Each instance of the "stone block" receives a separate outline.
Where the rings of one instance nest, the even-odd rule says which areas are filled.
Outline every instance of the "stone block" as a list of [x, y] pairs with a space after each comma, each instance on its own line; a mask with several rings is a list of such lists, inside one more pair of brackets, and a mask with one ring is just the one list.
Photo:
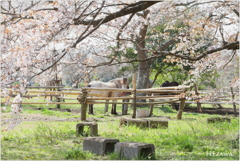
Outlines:
[[95, 122], [80, 122], [82, 123], [78, 123], [76, 126], [76, 134], [77, 136], [82, 135], [84, 135], [84, 128], [85, 126], [89, 127], [90, 131], [90, 135], [93, 136], [98, 136], [98, 124]]
[[168, 128], [168, 121], [166, 120], [150, 119], [139, 119], [125, 118], [121, 118], [120, 121], [120, 126], [124, 125], [128, 126], [129, 125], [135, 125], [139, 127], [145, 128], [149, 127], [147, 128]]
[[137, 109], [136, 112], [136, 118], [149, 117], [150, 113], [149, 114], [149, 109]]
[[120, 157], [126, 159], [130, 160], [133, 159], [139, 159], [143, 160], [147, 159], [152, 158], [155, 156], [155, 146], [152, 144], [145, 143], [133, 142], [119, 142], [115, 144], [115, 153], [121, 154], [120, 155]]
[[147, 128], [148, 126], [148, 122], [145, 120], [139, 119], [125, 118], [121, 118], [120, 123], [120, 127], [122, 125], [131, 126], [129, 125], [134, 125], [141, 128]]
[[84, 138], [83, 145], [83, 150], [85, 151], [89, 151], [98, 155], [103, 155], [114, 152], [114, 147], [117, 142], [119, 142], [119, 140], [117, 139], [106, 138], [100, 137], [86, 137], [88, 138]]
[[216, 117], [212, 118], [208, 118], [207, 121], [209, 123], [221, 122], [228, 121], [226, 122], [231, 122], [231, 119], [227, 117]]
[[163, 120], [151, 119], [146, 119], [144, 120], [148, 121], [148, 127], [151, 128], [168, 128], [168, 121], [167, 120]]

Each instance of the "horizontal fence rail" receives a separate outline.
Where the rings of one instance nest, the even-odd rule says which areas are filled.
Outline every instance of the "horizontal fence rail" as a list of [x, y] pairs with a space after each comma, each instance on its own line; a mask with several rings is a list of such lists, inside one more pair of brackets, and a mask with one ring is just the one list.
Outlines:
[[[215, 95], [211, 95], [214, 91], [198, 91], [196, 84], [193, 92], [188, 89], [193, 89], [192, 86], [183, 86], [179, 85], [181, 86], [169, 87], [152, 88], [144, 89], [130, 89], [108, 88], [96, 88], [84, 87], [80, 89], [74, 89], [64, 88], [64, 86], [58, 86], [36, 87], [28, 87], [26, 93], [22, 95], [23, 98], [46, 97], [54, 97], [58, 100], [55, 102], [51, 101], [47, 102], [22, 102], [22, 104], [54, 104], [58, 105], [77, 104], [81, 105], [81, 109], [86, 108], [86, 104], [112, 104], [114, 103], [107, 101], [112, 100], [112, 101], [123, 100], [130, 100], [126, 102], [115, 102], [114, 104], [116, 104], [128, 105], [129, 104], [133, 106], [140, 105], [148, 105], [153, 109], [153, 105], [162, 104], [166, 104], [179, 103], [180, 105], [189, 104], [196, 104], [200, 113], [201, 111], [201, 104], [219, 104], [217, 105], [226, 104], [234, 104], [234, 111], [236, 111], [236, 105], [239, 105], [239, 100], [233, 99], [240, 94], [234, 91], [228, 92], [215, 92]], [[131, 94], [130, 96], [114, 97], [102, 97], [100, 92], [107, 92], [105, 91], [118, 92], [127, 92]], [[19, 91], [9, 89], [8, 92], [9, 92], [8, 97], [12, 98], [18, 95]], [[60, 99], [69, 100], [76, 100], [76, 102], [61, 102]], [[137, 93], [145, 93], [147, 96], [138, 96]], [[145, 99], [147, 102], [136, 102], [141, 99]], [[8, 104], [14, 104], [14, 103], [8, 100]], [[55, 89], [55, 91], [49, 91], [49, 89]], [[181, 118], [179, 112], [177, 118]], [[43, 89], [42, 91], [35, 89]], [[207, 100], [209, 98], [213, 99]], [[86, 112], [87, 111], [81, 111]]]

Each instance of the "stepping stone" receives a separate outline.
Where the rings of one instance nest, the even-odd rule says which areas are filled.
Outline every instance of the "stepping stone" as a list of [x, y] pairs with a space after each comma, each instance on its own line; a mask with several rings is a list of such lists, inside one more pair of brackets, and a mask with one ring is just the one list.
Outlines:
[[120, 157], [126, 159], [130, 160], [133, 159], [139, 159], [144, 160], [150, 157], [153, 158], [155, 155], [155, 146], [152, 144], [145, 143], [133, 142], [119, 142], [115, 144], [115, 152], [121, 155], [120, 156]]
[[106, 138], [100, 137], [86, 137], [88, 138], [84, 138], [83, 145], [83, 151], [89, 151], [98, 155], [103, 155], [114, 152], [114, 145], [118, 142], [120, 141], [117, 139]]
[[168, 121], [166, 120], [150, 119], [139, 119], [125, 118], [121, 118], [120, 121], [120, 126], [124, 125], [128, 126], [129, 125], [136, 125], [138, 127], [145, 128], [149, 127], [147, 128], [158, 128], [160, 127], [164, 128], [168, 128]]
[[76, 134], [77, 136], [85, 134], [84, 133], [84, 126], [88, 126], [90, 129], [90, 135], [93, 136], [98, 136], [98, 124], [95, 122], [80, 122], [82, 123], [78, 123], [76, 126]]
[[137, 119], [125, 118], [121, 118], [120, 122], [120, 126], [124, 125], [129, 126], [130, 125], [134, 125], [141, 128], [147, 128], [148, 126], [148, 122], [145, 120], [141, 119]]
[[168, 121], [166, 120], [150, 119], [143, 119], [148, 121], [148, 127], [151, 128], [168, 128]]

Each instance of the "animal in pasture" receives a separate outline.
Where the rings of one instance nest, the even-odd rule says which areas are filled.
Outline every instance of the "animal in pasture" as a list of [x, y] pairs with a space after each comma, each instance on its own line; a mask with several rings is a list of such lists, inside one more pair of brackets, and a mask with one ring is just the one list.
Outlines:
[[[52, 79], [52, 80], [47, 81], [46, 84], [47, 87], [56, 86], [60, 86], [62, 84], [62, 80], [61, 79], [59, 80]], [[56, 91], [56, 88], [47, 88], [47, 90], [52, 91]], [[50, 95], [50, 101], [52, 101], [53, 94], [52, 96], [50, 93], [49, 97]], [[45, 96], [45, 100], [47, 97], [48, 96]]]
[[[127, 79], [128, 78], [115, 78], [115, 79], [108, 81], [110, 82], [93, 81], [91, 82], [87, 85], [84, 87], [101, 88], [118, 88], [127, 89], [128, 84]], [[126, 95], [126, 93], [125, 92], [109, 91], [91, 91], [91, 93], [96, 94], [100, 94], [102, 98], [103, 97], [118, 97]], [[117, 114], [116, 109], [116, 104], [113, 103], [117, 101], [118, 100], [113, 100], [112, 108], [111, 113], [112, 114]], [[93, 114], [93, 104], [90, 104], [89, 107], [89, 114]]]
[[[166, 87], [177, 86], [180, 84], [178, 82], [174, 81], [173, 82], [165, 81], [162, 85], [161, 87]], [[178, 112], [179, 108], [179, 104], [173, 103], [172, 102], [172, 107], [176, 107], [175, 108]]]
[[178, 82], [174, 81], [173, 82], [165, 81], [162, 85], [161, 87], [167, 87], [174, 86], [178, 86], [180, 84]]

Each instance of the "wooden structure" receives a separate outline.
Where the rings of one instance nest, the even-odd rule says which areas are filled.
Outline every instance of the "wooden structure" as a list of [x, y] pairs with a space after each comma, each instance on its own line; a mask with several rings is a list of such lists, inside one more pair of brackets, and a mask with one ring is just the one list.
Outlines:
[[[104, 88], [92, 88], [86, 87], [82, 88], [82, 91], [68, 91], [59, 86], [60, 87], [41, 87], [44, 88], [61, 88], [61, 91], [46, 91], [28, 90], [26, 94], [21, 96], [26, 98], [39, 97], [44, 97], [50, 95], [60, 98], [73, 100], [77, 100], [80, 102], [75, 102], [71, 103], [63, 102], [22, 102], [22, 104], [81, 104], [81, 120], [86, 122], [86, 110], [88, 104], [112, 104], [112, 102], [106, 102], [106, 100], [120, 100], [124, 99], [130, 101], [124, 102], [116, 102], [116, 104], [129, 104], [133, 106], [132, 118], [136, 118], [136, 105], [142, 104], [151, 106], [151, 111], [153, 111], [153, 105], [160, 104], [176, 102], [181, 102], [181, 106], [177, 116], [178, 119], [181, 119], [182, 112], [184, 108], [185, 96], [185, 92], [191, 87], [189, 86], [167, 87], [156, 88], [142, 89], [118, 89], [108, 88], [110, 89]], [[117, 97], [102, 97], [95, 94], [91, 94], [90, 90], [101, 91], [112, 91], [127, 92], [131, 92], [132, 94], [131, 96]], [[18, 93], [18, 91], [10, 91], [9, 97], [15, 97]], [[148, 101], [143, 103], [141, 102], [137, 102], [137, 99], [145, 99]], [[137, 93], [144, 93], [149, 94], [146, 96], [137, 96]], [[169, 95], [169, 93], [179, 94], [177, 95]], [[42, 88], [40, 87], [33, 87], [36, 88]], [[70, 95], [72, 97], [66, 97]], [[14, 102], [9, 102], [10, 104]]]
[[[64, 102], [22, 102], [22, 104], [81, 104], [81, 120], [86, 122], [86, 110], [88, 104], [112, 104], [112, 102], [106, 102], [106, 100], [129, 100], [124, 102], [115, 102], [118, 104], [132, 105], [133, 109], [132, 118], [136, 118], [136, 109], [137, 111], [136, 105], [141, 104], [148, 105], [150, 108], [150, 117], [153, 113], [154, 105], [159, 104], [180, 103], [180, 108], [177, 114], [176, 118], [181, 119], [185, 104], [199, 104], [198, 109], [200, 109], [201, 104], [229, 104], [233, 104], [235, 115], [237, 117], [236, 108], [236, 104], [240, 104], [235, 100], [237, 92], [233, 92], [233, 88], [231, 93], [227, 93], [229, 97], [225, 98], [219, 97], [219, 101], [207, 101], [202, 98], [208, 97], [209, 92], [197, 91], [195, 87], [195, 91], [188, 91], [192, 88], [189, 86], [163, 87], [158, 88], [140, 89], [136, 89], [136, 84], [135, 86], [133, 82], [133, 89], [118, 89], [108, 88], [110, 89], [104, 88], [90, 88], [85, 87], [81, 90], [77, 89], [64, 89], [63, 86], [39, 87], [29, 87], [29, 89], [26, 93], [22, 95], [23, 98], [42, 97], [46, 96], [51, 95], [60, 99], [71, 100], [76, 100], [76, 102], [70, 102], [72, 103]], [[130, 92], [133, 94], [129, 96], [119, 97], [102, 97], [98, 95], [91, 94], [90, 90], [101, 91], [109, 91]], [[8, 98], [15, 97], [18, 93], [18, 91], [9, 90]], [[60, 88], [62, 91], [49, 91], [43, 90], [39, 91], [34, 89], [46, 89], [48, 88]], [[137, 96], [137, 93], [146, 93], [146, 96]], [[146, 99], [146, 102], [137, 102], [138, 99]], [[6, 99], [8, 102], [8, 104], [12, 104], [14, 102], [10, 102], [10, 99]]]
[[[86, 121], [86, 109], [88, 104], [113, 104], [110, 102], [106, 102], [106, 100], [117, 100], [128, 99], [133, 101], [131, 102], [114, 102], [117, 104], [131, 104], [133, 107], [133, 111], [132, 118], [136, 118], [136, 105], [140, 104], [143, 105], [149, 105], [150, 108], [151, 106], [151, 111], [150, 115], [152, 115], [153, 111], [153, 105], [160, 104], [170, 103], [175, 102], [180, 102], [180, 108], [177, 115], [177, 119], [181, 119], [184, 108], [186, 97], [185, 99], [186, 91], [191, 87], [189, 86], [177, 86], [175, 87], [163, 87], [159, 88], [139, 89], [127, 89], [99, 88], [95, 88], [83, 87], [82, 90], [82, 94], [80, 98], [79, 97], [79, 101], [81, 104], [81, 119], [82, 121]], [[91, 91], [110, 91], [125, 92], [129, 92], [134, 93], [130, 96], [118, 97], [102, 97], [97, 95], [91, 94], [90, 90]], [[150, 95], [146, 96], [137, 96], [137, 93], [147, 93]], [[139, 102], [135, 101], [138, 99], [146, 99], [147, 101], [143, 103], [144, 102]], [[171, 93], [176, 95], [170, 95], [168, 94]]]
[[[46, 90], [53, 91], [61, 91], [62, 80], [57, 78], [57, 76], [56, 74], [56, 78], [48, 81], [46, 82], [46, 86], [51, 87], [56, 87], [54, 88], [46, 88]], [[55, 96], [56, 98], [56, 102], [61, 102], [61, 99], [59, 97]], [[49, 95], [51, 102], [54, 95]], [[56, 104], [56, 108], [59, 108], [60, 110], [60, 104]], [[55, 66], [55, 67], [57, 71], [57, 66]], [[46, 98], [48, 95], [45, 96], [45, 97]]]
[[233, 109], [235, 117], [237, 117], [237, 113], [236, 104], [240, 105], [239, 104], [239, 99], [237, 100], [234, 99], [238, 96], [239, 96], [239, 92], [234, 92], [232, 87], [230, 87], [228, 91], [215, 91], [211, 90], [207, 91], [199, 91], [197, 86], [195, 83], [194, 87], [194, 91], [190, 91], [188, 92], [190, 95], [189, 99], [184, 103], [189, 104], [197, 104], [197, 106], [198, 112], [202, 113], [202, 104], [209, 104], [216, 105], [220, 108], [223, 108], [222, 104], [223, 105], [228, 105], [226, 104], [233, 105]]

